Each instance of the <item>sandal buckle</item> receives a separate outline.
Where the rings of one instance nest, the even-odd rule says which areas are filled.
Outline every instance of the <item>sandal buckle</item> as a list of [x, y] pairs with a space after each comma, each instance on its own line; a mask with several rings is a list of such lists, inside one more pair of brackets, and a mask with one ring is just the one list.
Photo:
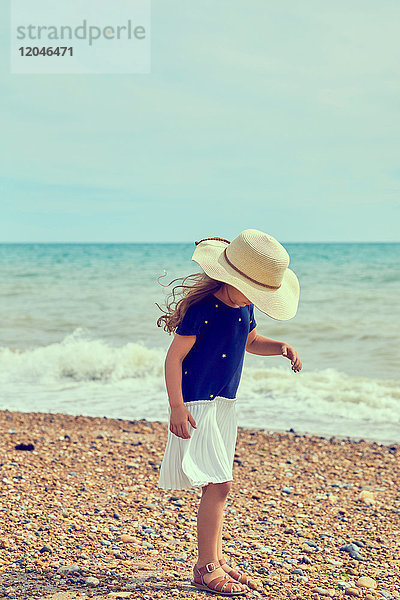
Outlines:
[[207, 564], [206, 563], [205, 567], [208, 573], [210, 573], [216, 570], [216, 567], [214, 563], [212, 562]]

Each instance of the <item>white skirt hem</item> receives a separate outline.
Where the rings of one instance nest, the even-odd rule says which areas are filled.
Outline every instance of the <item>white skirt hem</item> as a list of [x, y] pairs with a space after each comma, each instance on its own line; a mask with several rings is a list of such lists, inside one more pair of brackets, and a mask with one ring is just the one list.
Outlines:
[[161, 489], [173, 489], [178, 491], [181, 490], [185, 490], [193, 488], [201, 489], [211, 483], [214, 484], [227, 483], [225, 482], [233, 481], [233, 477], [229, 478], [231, 479], [217, 480], [211, 480], [200, 482], [194, 482], [190, 480], [190, 484], [189, 486], [181, 487], [171, 487], [167, 484], [161, 485], [159, 482], [158, 487]]

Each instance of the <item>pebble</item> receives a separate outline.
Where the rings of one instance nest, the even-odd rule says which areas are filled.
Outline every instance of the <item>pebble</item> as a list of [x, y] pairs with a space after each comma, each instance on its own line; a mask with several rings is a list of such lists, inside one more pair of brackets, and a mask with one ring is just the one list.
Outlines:
[[84, 578], [84, 582], [88, 585], [92, 587], [95, 587], [99, 585], [100, 584], [100, 580], [98, 578], [91, 576]]
[[351, 543], [341, 547], [340, 550], [348, 553], [351, 557], [352, 558], [359, 561], [363, 561], [364, 559], [361, 555], [358, 550], [358, 548], [355, 544]]
[[364, 490], [359, 494], [358, 499], [367, 504], [373, 504], [376, 502], [375, 497], [373, 492], [368, 490]]
[[126, 534], [122, 534], [119, 536], [119, 540], [124, 543], [133, 543], [137, 541], [136, 538], [130, 535]]
[[284, 533], [288, 535], [293, 535], [295, 533], [295, 529], [291, 527], [284, 529]]
[[15, 450], [29, 451], [33, 451], [34, 449], [34, 445], [30, 443], [26, 444], [25, 443], [21, 443], [14, 446]]
[[182, 562], [182, 563], [186, 562], [187, 558], [187, 554], [182, 555], [177, 557], [174, 557], [173, 560], [177, 562]]
[[343, 561], [340, 561], [329, 558], [327, 558], [326, 561], [327, 563], [332, 565], [336, 567], [341, 567], [343, 565]]
[[357, 580], [356, 585], [359, 587], [371, 589], [376, 589], [377, 587], [377, 582], [373, 579], [367, 576], [362, 576]]
[[154, 529], [153, 528], [149, 528], [145, 527], [147, 528], [143, 529], [143, 533], [148, 534], [154, 534], [156, 533]]
[[317, 587], [312, 588], [312, 592], [320, 595], [321, 596], [334, 597], [335, 595], [335, 591], [317, 586]]
[[338, 581], [337, 584], [338, 588], [342, 590], [346, 590], [345, 589], [354, 587], [355, 584], [353, 583], [341, 581]]
[[273, 553], [273, 552], [272, 548], [259, 544], [257, 544], [257, 549], [260, 553], [267, 554], [269, 555]]
[[303, 556], [299, 558], [299, 562], [303, 564], [311, 564], [311, 560], [307, 557], [305, 556]]
[[57, 572], [62, 575], [70, 575], [74, 573], [78, 573], [82, 570], [81, 569], [78, 564], [69, 564], [71, 565], [66, 565], [59, 568]]
[[[162, 459], [169, 427], [156, 421], [144, 432], [147, 422], [43, 413], [20, 413], [0, 410], [0, 430], [15, 428], [22, 440], [34, 441], [37, 452], [16, 452], [9, 435], [0, 436], [0, 479], [5, 478], [0, 513], [0, 598], [48, 598], [49, 591], [95, 598], [100, 593], [102, 597], [159, 600], [171, 597], [186, 599], [202, 595], [190, 590], [187, 584], [196, 555], [196, 515], [201, 491], [173, 492], [157, 489], [158, 473], [153, 469]], [[224, 527], [224, 550], [233, 567], [239, 562], [248, 564], [248, 573], [263, 584], [262, 596], [268, 595], [275, 600], [309, 600], [313, 597], [324, 600], [344, 598], [346, 586], [360, 591], [359, 600], [396, 598], [398, 559], [400, 554], [398, 482], [400, 464], [385, 446], [371, 442], [329, 439], [318, 436], [268, 432], [239, 428], [236, 449], [235, 477], [236, 494], [227, 498]], [[368, 504], [356, 498], [367, 486], [375, 491], [382, 487], [382, 503]], [[377, 589], [360, 587], [357, 581], [369, 575], [386, 594], [379, 594]], [[339, 549], [351, 543], [364, 562], [353, 560], [348, 552]], [[90, 575], [100, 583], [92, 587], [84, 581]], [[289, 486], [287, 469], [289, 464], [292, 472]], [[334, 504], [329, 498], [331, 490], [336, 495]], [[311, 592], [316, 586], [326, 593]], [[53, 550], [40, 552], [45, 545]], [[14, 591], [6, 597], [11, 584]], [[285, 485], [290, 493], [281, 492]], [[145, 541], [153, 547], [141, 546]], [[129, 470], [127, 463], [136, 465]]]
[[345, 591], [345, 595], [348, 595], [354, 597], [359, 597], [362, 595], [360, 590], [356, 588], [348, 587]]

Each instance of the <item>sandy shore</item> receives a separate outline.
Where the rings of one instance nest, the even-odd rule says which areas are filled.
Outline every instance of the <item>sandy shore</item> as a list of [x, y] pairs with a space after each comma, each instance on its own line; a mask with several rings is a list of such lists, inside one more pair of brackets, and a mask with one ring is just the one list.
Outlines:
[[[157, 488], [158, 473], [167, 434], [166, 423], [0, 411], [0, 598], [50, 598], [60, 600], [91, 597], [128, 598], [203, 598], [207, 595], [190, 587], [191, 570], [196, 549], [195, 518], [200, 493], [165, 491]], [[387, 446], [365, 441], [347, 441], [286, 433], [271, 433], [239, 429], [234, 471], [235, 482], [227, 505], [224, 534], [226, 557], [256, 578], [260, 584], [259, 592], [250, 592], [248, 597], [268, 597], [276, 599], [320, 599], [332, 597], [400, 598], [400, 446]], [[34, 450], [16, 450], [15, 445], [33, 444]]]

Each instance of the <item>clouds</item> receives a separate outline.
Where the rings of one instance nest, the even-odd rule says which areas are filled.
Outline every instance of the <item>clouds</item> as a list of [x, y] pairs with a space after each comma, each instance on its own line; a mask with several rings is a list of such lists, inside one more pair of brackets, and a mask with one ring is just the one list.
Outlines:
[[[28, 225], [21, 231], [21, 213], [31, 205], [31, 223], [46, 221], [56, 234], [59, 213], [88, 215], [94, 209], [97, 218], [78, 231], [72, 218], [63, 239], [97, 239], [116, 241], [192, 239], [197, 227], [224, 227], [241, 230], [244, 210], [251, 212], [251, 227], [270, 216], [282, 239], [395, 239], [398, 234], [391, 225], [398, 195], [398, 81], [396, 29], [400, 8], [395, 2], [361, 2], [324, 5], [313, 1], [297, 4], [287, 0], [277, 5], [259, 0], [248, 3], [222, 1], [217, 4], [206, 1], [199, 6], [178, 0], [152, 4], [152, 74], [123, 76], [11, 76], [4, 64], [1, 90], [3, 145], [1, 160], [9, 224], [3, 235], [7, 240], [29, 235]], [[374, 238], [378, 216], [389, 225]], [[361, 238], [356, 216], [362, 209], [365, 222]], [[163, 219], [149, 227], [152, 217], [161, 214]], [[186, 228], [176, 226], [178, 218], [185, 222]], [[122, 225], [125, 219], [131, 220], [129, 229]], [[7, 17], [1, 20], [6, 31]]]

